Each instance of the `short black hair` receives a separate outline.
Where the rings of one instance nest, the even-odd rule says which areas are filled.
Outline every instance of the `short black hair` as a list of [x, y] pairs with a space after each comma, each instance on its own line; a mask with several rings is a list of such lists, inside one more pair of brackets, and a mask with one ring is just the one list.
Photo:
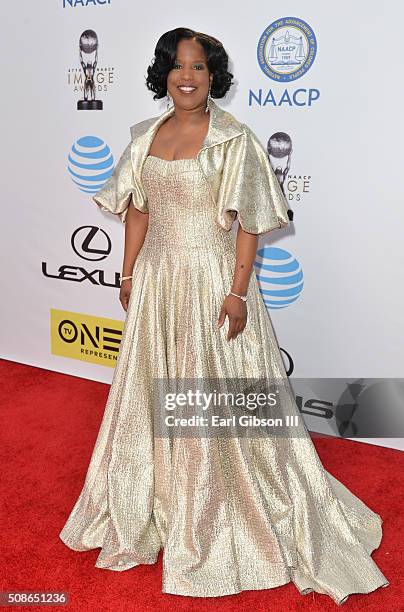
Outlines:
[[183, 39], [194, 39], [201, 44], [206, 54], [208, 70], [213, 76], [210, 92], [212, 98], [223, 98], [232, 84], [232, 80], [233, 74], [228, 71], [228, 56], [221, 42], [217, 39], [201, 32], [198, 32], [188, 28], [181, 27], [169, 31], [163, 34], [159, 39], [155, 48], [155, 55], [150, 65], [147, 69], [146, 85], [149, 90], [155, 92], [154, 100], [162, 98], [167, 95], [167, 76], [174, 64], [178, 42]]

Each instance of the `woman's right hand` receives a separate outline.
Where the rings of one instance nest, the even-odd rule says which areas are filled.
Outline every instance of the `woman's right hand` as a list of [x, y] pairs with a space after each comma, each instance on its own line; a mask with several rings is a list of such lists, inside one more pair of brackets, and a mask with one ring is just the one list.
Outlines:
[[124, 279], [121, 284], [119, 297], [121, 304], [125, 311], [127, 311], [129, 301], [132, 288], [132, 279]]

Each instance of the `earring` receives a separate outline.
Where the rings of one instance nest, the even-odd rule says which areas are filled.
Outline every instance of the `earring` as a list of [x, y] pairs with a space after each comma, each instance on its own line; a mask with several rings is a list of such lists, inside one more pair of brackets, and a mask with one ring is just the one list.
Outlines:
[[209, 87], [208, 96], [207, 96], [205, 112], [206, 113], [210, 110], [209, 107], [209, 103], [211, 99], [211, 94], [210, 96], [211, 88], [211, 84]]
[[167, 99], [167, 110], [169, 109], [170, 103], [170, 96], [168, 92], [168, 90], [166, 95]]

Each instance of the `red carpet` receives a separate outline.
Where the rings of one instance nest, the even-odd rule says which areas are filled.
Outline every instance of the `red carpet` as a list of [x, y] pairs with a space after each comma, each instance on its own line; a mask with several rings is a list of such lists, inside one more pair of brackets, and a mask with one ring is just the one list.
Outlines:
[[[339, 607], [328, 596], [312, 593], [305, 596], [300, 595], [293, 583], [271, 590], [253, 591], [217, 598], [191, 598], [161, 593], [161, 568], [162, 550], [156, 565], [139, 566], [122, 573], [95, 568], [94, 564], [100, 549], [84, 552], [73, 552], [61, 542], [58, 536], [81, 489], [106, 402], [108, 385], [2, 360], [0, 370], [3, 385], [1, 418], [2, 504], [1, 531], [1, 591], [22, 590], [55, 592], [66, 591], [70, 593], [70, 604], [66, 606], [53, 606], [49, 609], [76, 611], [142, 611], [169, 610], [237, 612], [247, 610], [285, 612], [291, 610], [360, 610], [386, 612], [404, 610], [403, 590], [399, 582], [403, 566], [403, 453], [391, 449], [344, 440], [316, 438], [315, 444], [324, 466], [384, 519], [384, 535], [380, 548], [373, 553], [373, 558], [390, 582], [390, 586], [366, 595], [351, 595], [346, 603]], [[17, 606], [19, 610], [41, 609], [37, 606]]]

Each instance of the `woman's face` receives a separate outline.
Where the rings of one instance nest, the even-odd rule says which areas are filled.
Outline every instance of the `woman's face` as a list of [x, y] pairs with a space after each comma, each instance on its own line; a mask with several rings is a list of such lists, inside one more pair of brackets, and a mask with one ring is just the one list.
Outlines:
[[[206, 99], [208, 95], [209, 86], [213, 78], [209, 73], [206, 60], [206, 55], [204, 49], [196, 40], [190, 39], [183, 39], [178, 42], [176, 56], [174, 64], [167, 77], [167, 89], [176, 107], [187, 109], [193, 109], [206, 104]], [[191, 89], [188, 90], [180, 89], [183, 87]]]

